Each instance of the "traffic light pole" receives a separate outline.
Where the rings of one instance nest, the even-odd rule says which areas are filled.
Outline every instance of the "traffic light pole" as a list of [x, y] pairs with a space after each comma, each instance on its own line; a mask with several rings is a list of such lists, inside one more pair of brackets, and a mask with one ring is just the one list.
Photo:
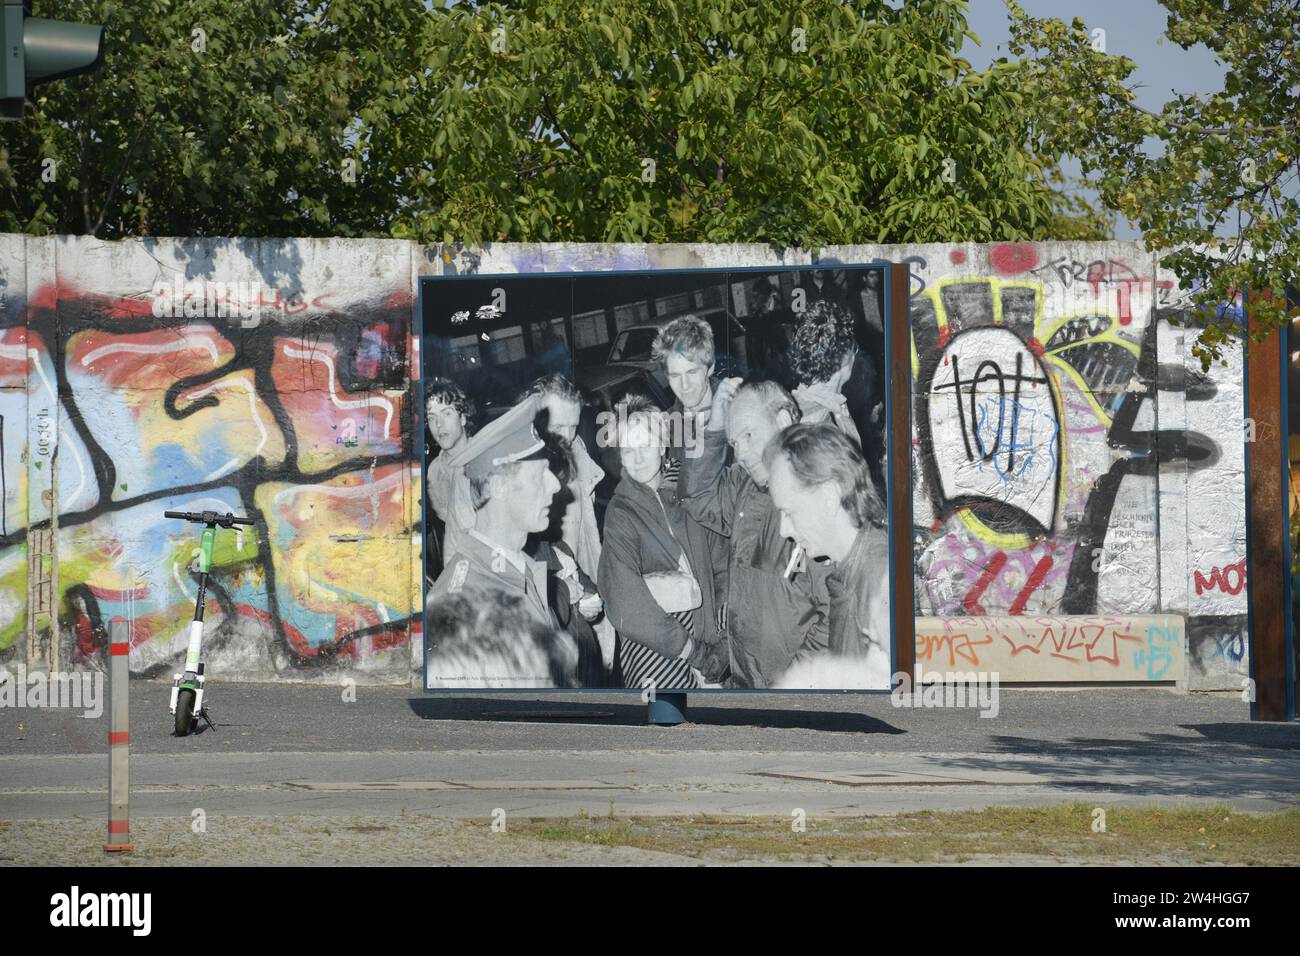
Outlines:
[[56, 21], [33, 17], [31, 0], [2, 0], [0, 11], [0, 119], [21, 120], [26, 104], [32, 100], [32, 88], [37, 84], [97, 71], [103, 62], [104, 34], [103, 26]]

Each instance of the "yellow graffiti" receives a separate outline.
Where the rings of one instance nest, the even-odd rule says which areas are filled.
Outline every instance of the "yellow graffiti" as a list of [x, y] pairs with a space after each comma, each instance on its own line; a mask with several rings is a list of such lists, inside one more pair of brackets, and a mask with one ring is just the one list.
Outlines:
[[[1109, 324], [1103, 332], [1044, 352], [1044, 359], [1063, 372], [1076, 386], [1099, 421], [1109, 428], [1114, 419], [1096, 399], [1086, 381], [1064, 355], [1069, 350], [1090, 344], [1105, 342], [1118, 346], [1130, 352], [1136, 359], [1140, 354], [1140, 346], [1120, 337], [1118, 319], [1115, 315], [1108, 315]], [[1060, 328], [1075, 318], [1098, 316], [1097, 311], [1074, 312], [1063, 316], [1041, 337], [1036, 332], [1035, 336], [1041, 342], [1045, 342]]]
[[402, 614], [410, 613], [413, 550], [410, 543], [410, 528], [419, 526], [417, 499], [410, 493], [410, 469], [392, 468], [372, 481], [364, 473], [342, 476], [321, 485], [306, 487], [283, 483], [266, 483], [256, 490], [256, 503], [266, 516], [271, 540], [280, 546], [273, 550], [278, 577], [302, 607], [321, 613], [348, 614], [354, 605], [382, 606]]
[[[957, 284], [983, 283], [988, 285], [992, 307], [991, 321], [983, 327], [1004, 325], [1002, 290], [1010, 288], [1030, 289], [1034, 294], [1033, 337], [1041, 345], [1073, 319], [1100, 317], [1110, 320], [1102, 332], [1050, 350], [1043, 349], [1041, 357], [1044, 364], [1074, 384], [1099, 422], [1110, 428], [1112, 418], [1094, 396], [1087, 382], [1065, 355], [1069, 350], [1091, 344], [1103, 342], [1121, 347], [1136, 357], [1141, 353], [1139, 346], [1120, 336], [1118, 316], [1093, 310], [1075, 311], [1047, 319], [1044, 314], [1045, 289], [1040, 281], [1006, 280], [991, 276], [958, 275], [939, 279], [927, 286], [919, 296], [930, 299], [941, 338], [950, 325], [941, 294], [945, 287]], [[974, 535], [985, 543], [1003, 550], [1021, 550], [1032, 546], [1038, 539], [1028, 534], [999, 532], [985, 524], [969, 507], [957, 508], [956, 517]], [[1068, 451], [1064, 424], [1066, 420], [1062, 383], [1056, 382], [1049, 386], [1057, 419], [1061, 423], [1058, 444], [1060, 452], [1059, 474], [1068, 475]], [[910, 337], [912, 373], [915, 380], [920, 376], [920, 360], [914, 329]], [[1067, 482], [1058, 481], [1058, 513], [1063, 507]]]
[[[1043, 283], [1018, 280], [1013, 281], [990, 277], [951, 276], [935, 282], [924, 291], [935, 307], [935, 320], [941, 332], [948, 327], [948, 315], [940, 292], [945, 286], [973, 282], [987, 282], [993, 303], [992, 325], [1004, 325], [1001, 290], [1015, 287], [1034, 291], [1034, 328], [1037, 341], [1043, 341], [1036, 332], [1043, 326]], [[969, 507], [961, 507], [957, 512], [957, 519], [974, 535], [987, 544], [1003, 550], [1021, 550], [1035, 546], [1037, 537], [1023, 533], [1009, 533], [997, 531], [981, 521]], [[1048, 386], [1058, 423], [1065, 421], [1065, 411], [1060, 386]], [[920, 377], [920, 357], [917, 350], [917, 333], [911, 334], [911, 361], [913, 365], [913, 378]], [[1065, 429], [1063, 424], [1057, 436], [1057, 444], [1061, 451], [1060, 473], [1067, 473]], [[1066, 481], [1057, 481], [1057, 512], [1065, 505]], [[1053, 365], [1070, 365], [1062, 360], [1054, 360]]]

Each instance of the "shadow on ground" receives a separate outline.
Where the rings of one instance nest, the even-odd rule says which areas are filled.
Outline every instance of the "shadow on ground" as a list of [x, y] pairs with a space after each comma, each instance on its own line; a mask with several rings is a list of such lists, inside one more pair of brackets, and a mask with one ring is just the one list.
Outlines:
[[[525, 701], [497, 698], [449, 698], [421, 697], [408, 700], [411, 710], [419, 719], [526, 723], [530, 722], [545, 723], [566, 722], [607, 726], [647, 726], [647, 706], [638, 700], [634, 703], [603, 702], [588, 704], [556, 703], [534, 700]], [[889, 723], [864, 714], [845, 711], [777, 710], [760, 707], [721, 707], [692, 703], [687, 713], [689, 723], [712, 726], [753, 727], [780, 729], [805, 729], [835, 732], [897, 735], [907, 732]]]
[[[1139, 792], [1155, 796], [1179, 796], [1232, 799], [1251, 795], [1300, 802], [1295, 763], [1289, 756], [1256, 754], [1230, 758], [1203, 745], [1199, 753], [1195, 742], [1153, 734], [1146, 740], [1109, 740], [1079, 739], [1053, 742], [1049, 745], [1019, 737], [997, 737], [994, 742], [1003, 752], [961, 755], [932, 755], [934, 770], [1022, 771], [1035, 774], [1054, 786], [1092, 791]], [[1051, 758], [1050, 766], [1044, 766], [1043, 757]], [[1171, 740], [1179, 746], [1168, 747]]]

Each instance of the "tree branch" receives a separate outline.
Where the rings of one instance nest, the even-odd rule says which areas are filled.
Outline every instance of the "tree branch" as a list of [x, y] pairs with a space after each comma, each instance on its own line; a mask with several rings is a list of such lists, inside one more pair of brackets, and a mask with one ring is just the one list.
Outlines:
[[88, 230], [89, 235], [95, 236], [103, 224], [116, 192], [133, 154], [143, 135], [153, 114], [152, 107], [149, 112], [137, 126], [136, 131], [111, 184], [93, 228]]
[[550, 123], [552, 128], [566, 145], [571, 149], [574, 155], [586, 161], [585, 154], [570, 138], [559, 122], [554, 110], [551, 106], [546, 91], [541, 91], [541, 97], [543, 108], [543, 115]]
[[[1197, 131], [1205, 135], [1234, 135], [1242, 132], [1249, 133], [1257, 133], [1300, 129], [1300, 121], [1271, 126], [1244, 127], [1241, 131], [1230, 128], [1207, 128]], [[1110, 91], [1103, 91], [1104, 95], [1115, 101], [1119, 105], [1143, 113], [1176, 128], [1185, 129], [1192, 127], [1193, 123], [1175, 121], [1166, 117], [1162, 114], [1140, 106], [1132, 101], [1125, 100]]]
[[88, 123], [83, 118], [81, 126], [79, 161], [81, 173], [81, 192], [84, 227], [87, 233], [91, 233], [91, 214], [89, 190], [88, 159]]

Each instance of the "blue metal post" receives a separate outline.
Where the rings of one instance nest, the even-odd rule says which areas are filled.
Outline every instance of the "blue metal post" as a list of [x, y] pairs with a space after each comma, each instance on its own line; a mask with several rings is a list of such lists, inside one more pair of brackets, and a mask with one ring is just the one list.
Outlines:
[[648, 702], [648, 724], [667, 726], [679, 724], [686, 721], [687, 705], [687, 693], [660, 693]]

